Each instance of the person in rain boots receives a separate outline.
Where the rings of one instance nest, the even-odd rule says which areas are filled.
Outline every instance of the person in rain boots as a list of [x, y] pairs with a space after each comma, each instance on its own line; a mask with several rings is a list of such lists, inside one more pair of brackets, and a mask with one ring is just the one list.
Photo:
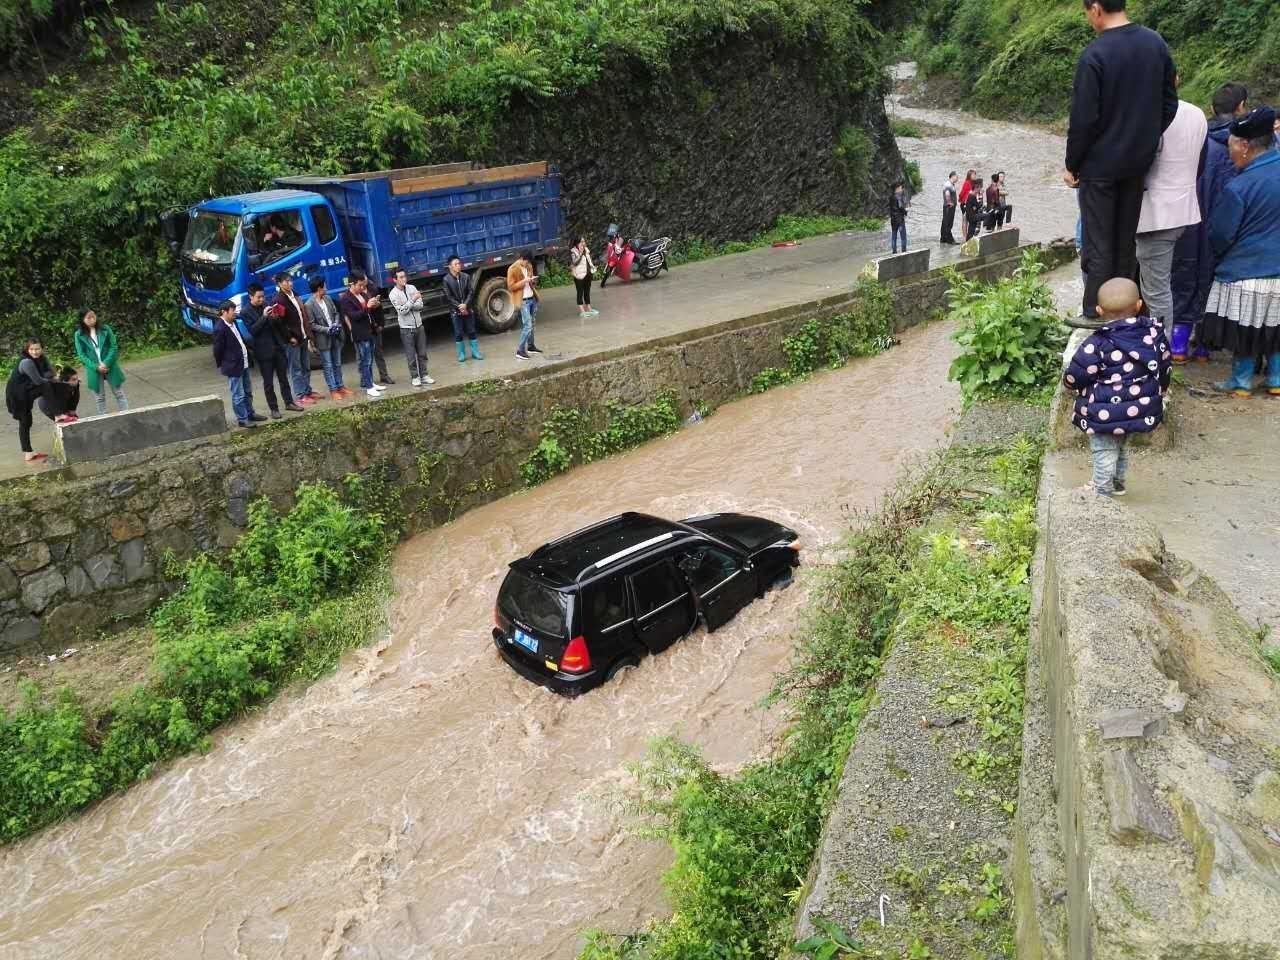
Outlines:
[[469, 340], [471, 355], [476, 361], [485, 359], [478, 348], [474, 303], [475, 291], [471, 275], [463, 272], [461, 259], [456, 255], [449, 257], [447, 266], [448, 270], [443, 282], [447, 300], [450, 306], [450, 317], [454, 333], [458, 363], [464, 363], [468, 359], [464, 341], [464, 332]]

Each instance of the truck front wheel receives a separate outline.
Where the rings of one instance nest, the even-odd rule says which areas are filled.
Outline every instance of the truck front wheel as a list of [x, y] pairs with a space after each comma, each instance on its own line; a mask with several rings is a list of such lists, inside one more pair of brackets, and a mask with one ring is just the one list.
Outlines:
[[487, 333], [499, 333], [512, 329], [518, 321], [519, 314], [515, 307], [514, 299], [507, 288], [505, 275], [495, 275], [484, 281], [478, 289], [476, 298], [478, 326]]

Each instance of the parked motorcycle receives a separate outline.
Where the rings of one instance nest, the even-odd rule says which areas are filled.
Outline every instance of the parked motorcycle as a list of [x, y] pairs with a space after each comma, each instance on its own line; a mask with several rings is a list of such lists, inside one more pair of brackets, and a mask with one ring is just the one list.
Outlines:
[[640, 238], [633, 238], [627, 243], [635, 256], [634, 265], [642, 277], [647, 280], [656, 277], [660, 271], [669, 269], [666, 252], [672, 242], [670, 237], [661, 237], [654, 240], [647, 240]]
[[633, 268], [638, 270], [644, 279], [653, 279], [663, 270], [669, 269], [666, 252], [671, 243], [671, 237], [662, 237], [652, 240], [633, 238], [622, 243], [620, 248], [617, 243], [618, 233], [616, 225], [611, 225], [607, 237], [607, 242], [603, 256], [606, 266], [626, 280], [630, 280], [630, 273]]

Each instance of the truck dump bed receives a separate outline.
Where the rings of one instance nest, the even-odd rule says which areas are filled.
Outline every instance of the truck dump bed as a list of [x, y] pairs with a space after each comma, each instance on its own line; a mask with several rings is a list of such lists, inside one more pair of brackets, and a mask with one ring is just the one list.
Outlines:
[[492, 168], [463, 163], [327, 177], [305, 176], [280, 178], [276, 185], [320, 193], [333, 204], [348, 240], [350, 265], [385, 283], [388, 273], [402, 267], [413, 277], [437, 275], [444, 271], [447, 258], [457, 254], [467, 268], [514, 259], [521, 249], [531, 249], [537, 256], [561, 247], [560, 177], [557, 166], [544, 161]]

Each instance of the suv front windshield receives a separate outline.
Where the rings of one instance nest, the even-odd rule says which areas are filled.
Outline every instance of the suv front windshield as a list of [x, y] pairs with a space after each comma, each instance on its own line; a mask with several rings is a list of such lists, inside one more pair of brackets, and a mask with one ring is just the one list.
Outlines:
[[189, 223], [182, 252], [186, 257], [198, 262], [208, 264], [230, 265], [233, 261], [235, 245], [240, 232], [241, 219], [234, 215], [198, 210]]
[[569, 596], [513, 570], [509, 573], [501, 590], [499, 604], [502, 610], [513, 619], [523, 623], [542, 633], [561, 638], [566, 637], [569, 612]]

